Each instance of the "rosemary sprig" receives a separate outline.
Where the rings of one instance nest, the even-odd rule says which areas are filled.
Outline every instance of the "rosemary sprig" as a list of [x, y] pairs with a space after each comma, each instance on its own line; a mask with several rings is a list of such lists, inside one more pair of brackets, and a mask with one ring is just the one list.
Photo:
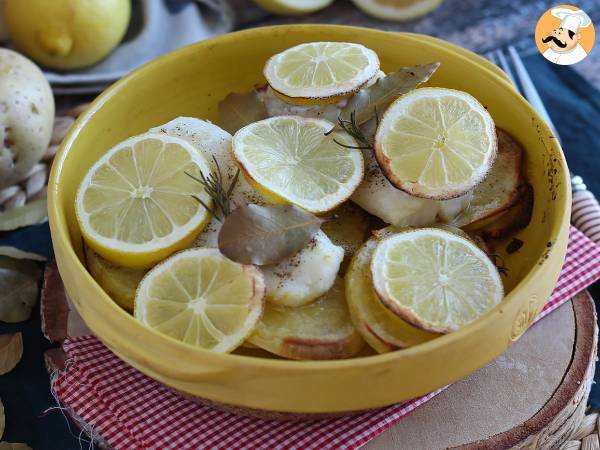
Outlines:
[[[350, 119], [343, 119], [340, 115], [338, 118], [338, 126], [362, 145], [356, 146], [348, 145], [341, 142], [334, 138], [335, 143], [345, 148], [356, 149], [367, 149], [374, 150], [373, 144], [364, 134], [356, 122], [355, 115], [355, 111], [350, 112]], [[328, 135], [332, 133], [337, 127], [324, 134]], [[376, 110], [375, 115], [378, 124], [379, 120]]]
[[187, 172], [185, 174], [202, 185], [207, 194], [211, 197], [214, 203], [214, 208], [209, 207], [202, 199], [194, 195], [192, 197], [196, 200], [215, 217], [221, 222], [231, 213], [231, 205], [230, 198], [234, 188], [239, 178], [240, 170], [238, 169], [228, 188], [225, 190], [224, 182], [220, 167], [215, 157], [213, 156], [217, 171], [211, 174], [207, 177], [200, 171], [200, 179]]

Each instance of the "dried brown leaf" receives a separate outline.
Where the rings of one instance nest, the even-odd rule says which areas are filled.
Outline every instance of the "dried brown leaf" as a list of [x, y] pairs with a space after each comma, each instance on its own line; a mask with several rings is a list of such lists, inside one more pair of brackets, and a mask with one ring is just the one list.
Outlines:
[[31, 261], [8, 258], [0, 258], [0, 292], [2, 292], [2, 296], [0, 296], [0, 321], [11, 323], [20, 322], [29, 319], [33, 307], [37, 301], [39, 290], [39, 282], [41, 271], [37, 264]]
[[44, 336], [51, 342], [62, 342], [67, 336], [69, 309], [65, 290], [55, 260], [46, 265], [41, 293], [40, 305], [41, 329]]
[[23, 259], [35, 261], [45, 261], [48, 259], [41, 255], [34, 253], [21, 250], [15, 247], [9, 246], [0, 246], [0, 256], [5, 256], [16, 259]]
[[11, 231], [23, 227], [40, 223], [47, 217], [47, 200], [44, 198], [42, 199], [30, 202], [21, 207], [2, 212], [0, 214], [0, 231]]
[[293, 205], [283, 205], [261, 206], [253, 204], [248, 204], [233, 211], [226, 219], [220, 231], [218, 241], [219, 250], [227, 257], [239, 263], [261, 265], [274, 264], [279, 262], [288, 256], [295, 254], [307, 245], [317, 232], [322, 224], [322, 220], [301, 208]]
[[11, 371], [18, 363], [21, 359], [23, 350], [22, 334], [18, 332], [14, 334], [6, 334], [0, 335], [0, 375], [3, 375]]
[[255, 90], [244, 93], [231, 93], [223, 100], [219, 104], [219, 118], [218, 125], [233, 135], [240, 129], [249, 124], [263, 119], [267, 117], [267, 112], [264, 104], [259, 98]]
[[32, 450], [32, 448], [27, 445], [28, 444], [20, 443], [16, 443], [0, 442], [0, 450]]
[[341, 110], [340, 118], [347, 121], [351, 120], [351, 113], [354, 112], [356, 124], [360, 125], [375, 117], [379, 113], [383, 113], [389, 104], [400, 96], [414, 89], [419, 85], [427, 81], [438, 68], [440, 63], [429, 64], [403, 68], [395, 72], [390, 73], [386, 75], [371, 86], [362, 89], [352, 96], [345, 107]]

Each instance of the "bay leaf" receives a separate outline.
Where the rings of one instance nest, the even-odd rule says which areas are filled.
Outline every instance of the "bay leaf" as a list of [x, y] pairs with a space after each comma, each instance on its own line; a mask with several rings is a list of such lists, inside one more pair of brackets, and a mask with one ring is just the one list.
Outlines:
[[246, 264], [264, 265], [277, 263], [287, 257], [296, 253], [306, 246], [318, 231], [323, 221], [319, 218], [301, 208], [294, 205], [279, 205], [261, 206], [253, 204], [248, 204], [233, 211], [225, 220], [219, 234], [218, 241], [219, 250], [227, 257], [239, 263]]
[[31, 261], [6, 258], [0, 258], [0, 291], [2, 294], [0, 297], [0, 321], [11, 323], [16, 323], [29, 319], [33, 307], [37, 301], [39, 290], [39, 282], [41, 274], [41, 270], [37, 264]]
[[0, 375], [3, 375], [11, 371], [18, 363], [21, 359], [23, 351], [22, 332], [18, 332], [13, 334], [6, 334], [0, 335]]
[[28, 444], [20, 443], [10, 443], [6, 442], [2, 441], [4, 442], [0, 442], [0, 450], [32, 450], [32, 448], [27, 445]]
[[2, 438], [5, 428], [5, 416], [4, 407], [2, 402], [0, 398], [0, 439]]
[[350, 120], [352, 112], [354, 112], [356, 124], [360, 125], [375, 117], [377, 113], [382, 114], [390, 103], [402, 95], [414, 89], [428, 80], [437, 69], [441, 63], [433, 63], [429, 64], [403, 68], [395, 72], [390, 73], [384, 76], [371, 86], [362, 89], [352, 96], [345, 107], [340, 111], [340, 118], [344, 120]]
[[218, 125], [233, 135], [240, 129], [249, 124], [267, 118], [267, 112], [264, 103], [260, 100], [256, 91], [253, 90], [245, 93], [231, 93], [223, 100], [219, 104], [219, 116]]
[[35, 261], [42, 261], [42, 262], [47, 260], [47, 258], [41, 255], [34, 253], [21, 250], [15, 247], [9, 246], [0, 246], [0, 256], [5, 256], [16, 259], [23, 259]]
[[11, 231], [23, 227], [40, 223], [47, 218], [47, 201], [45, 198], [30, 202], [21, 207], [6, 211], [0, 213], [0, 231]]

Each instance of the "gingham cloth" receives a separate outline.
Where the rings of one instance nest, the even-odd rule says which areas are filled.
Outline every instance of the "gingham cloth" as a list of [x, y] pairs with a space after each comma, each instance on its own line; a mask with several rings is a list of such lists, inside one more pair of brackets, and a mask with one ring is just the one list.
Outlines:
[[[83, 424], [115, 449], [345, 449], [356, 449], [381, 433], [402, 418], [443, 390], [443, 388], [422, 397], [375, 411], [341, 418], [306, 422], [285, 421], [281, 422], [242, 417], [227, 413], [186, 400], [122, 361], [93, 336], [84, 336], [66, 341], [63, 347], [68, 357], [66, 369], [53, 376], [52, 387], [59, 401]], [[571, 226], [567, 257], [555, 290], [537, 320], [547, 315], [600, 277], [600, 249], [575, 228]]]

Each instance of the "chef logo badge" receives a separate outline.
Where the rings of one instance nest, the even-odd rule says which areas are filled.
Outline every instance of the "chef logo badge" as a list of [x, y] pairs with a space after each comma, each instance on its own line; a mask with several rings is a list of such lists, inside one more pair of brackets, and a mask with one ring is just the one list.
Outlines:
[[538, 49], [547, 60], [553, 63], [561, 65], [570, 65], [578, 63], [590, 53], [594, 44], [595, 32], [593, 24], [590, 18], [583, 10], [571, 5], [560, 5], [549, 9], [542, 15], [537, 24], [535, 32], [535, 40]]

